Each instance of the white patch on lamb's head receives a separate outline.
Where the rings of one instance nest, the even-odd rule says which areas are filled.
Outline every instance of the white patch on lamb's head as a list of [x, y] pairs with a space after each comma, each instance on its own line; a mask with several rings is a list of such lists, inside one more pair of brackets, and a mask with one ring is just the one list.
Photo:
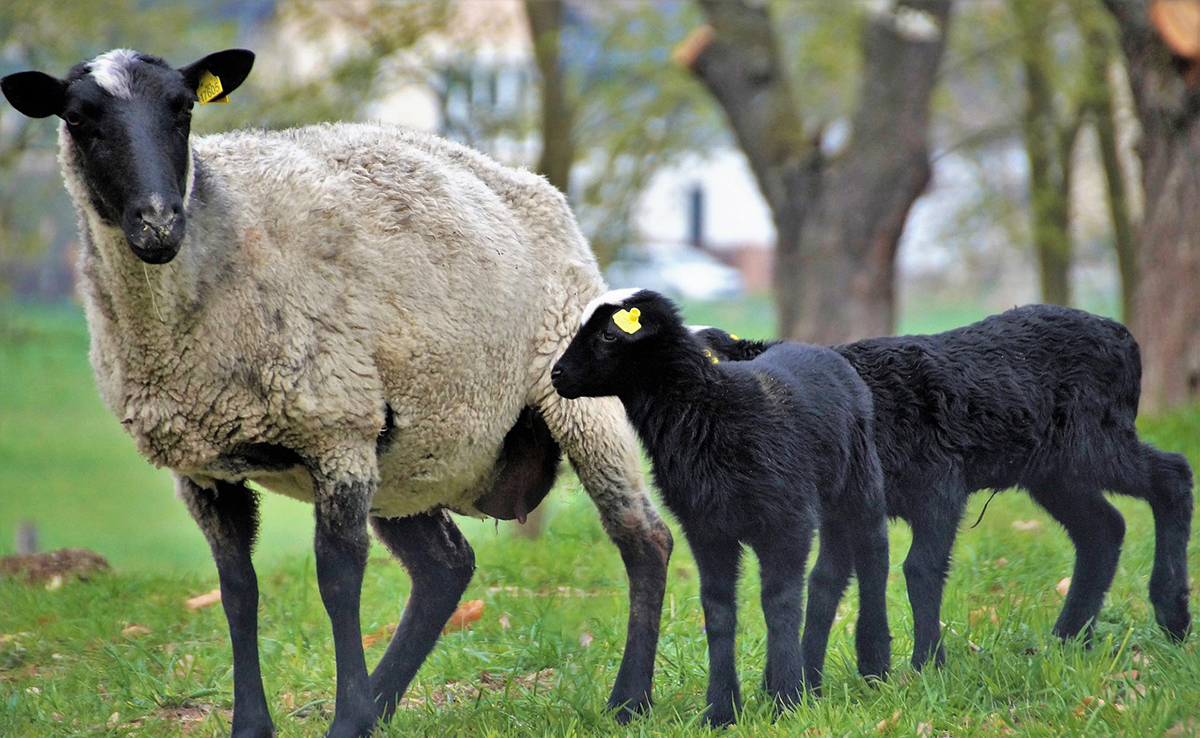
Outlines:
[[580, 322], [581, 327], [587, 324], [587, 323], [598, 308], [603, 305], [621, 306], [624, 301], [643, 290], [643, 288], [627, 288], [623, 289], [612, 290], [592, 300], [585, 308], [582, 314]]
[[687, 325], [686, 328], [693, 334], [698, 334], [702, 332], [711, 328], [711, 326], [703, 325]]
[[99, 86], [115, 97], [126, 100], [133, 99], [131, 65], [140, 59], [138, 52], [128, 49], [115, 49], [99, 56], [89, 62], [89, 72]]

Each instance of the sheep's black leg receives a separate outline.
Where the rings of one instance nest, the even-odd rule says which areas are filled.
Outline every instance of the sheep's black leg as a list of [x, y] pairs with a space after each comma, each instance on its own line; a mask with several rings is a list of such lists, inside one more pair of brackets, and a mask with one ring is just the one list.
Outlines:
[[1121, 455], [1134, 461], [1114, 475], [1112, 483], [1107, 485], [1113, 491], [1146, 499], [1150, 504], [1155, 523], [1155, 557], [1149, 585], [1150, 597], [1158, 624], [1175, 640], [1183, 640], [1192, 622], [1188, 607], [1187, 549], [1190, 536], [1193, 508], [1192, 471], [1185, 458], [1178, 454], [1162, 452], [1146, 444], [1138, 443], [1135, 452]]
[[[803, 607], [804, 571], [811, 543], [811, 530], [806, 526], [798, 526], [794, 531], [777, 531], [751, 544], [760, 561], [761, 601], [767, 632], [767, 648], [764, 678], [764, 686], [780, 708], [791, 707], [798, 703], [805, 685], [806, 667], [799, 636], [804, 613]], [[828, 630], [818, 639], [823, 643], [828, 637]], [[810, 636], [806, 627], [805, 637]]]
[[342, 478], [330, 480], [314, 473], [315, 493], [315, 559], [319, 591], [332, 625], [336, 662], [337, 679], [334, 717], [326, 738], [360, 738], [371, 734], [377, 721], [377, 710], [369, 682], [363, 650], [359, 612], [362, 581], [368, 552], [367, 513], [374, 485], [364, 480]]
[[370, 518], [378, 538], [407, 570], [412, 581], [412, 589], [397, 629], [384, 655], [370, 676], [371, 689], [383, 719], [389, 719], [418, 669], [433, 648], [445, 624], [455, 609], [473, 574], [475, 566], [473, 550], [447, 513], [441, 510], [405, 518]]
[[176, 477], [178, 492], [209, 542], [218, 572], [223, 606], [229, 626], [233, 655], [234, 702], [232, 724], [232, 738], [268, 738], [275, 734], [262, 685], [257, 638], [258, 584], [251, 557], [258, 526], [258, 497], [243, 485], [217, 482], [215, 490], [202, 487], [186, 477]]
[[643, 481], [641, 459], [621, 404], [614, 398], [583, 398], [571, 401], [561, 400], [549, 385], [547, 376], [546, 399], [538, 405], [556, 441], [567, 453], [582, 483], [597, 508], [606, 533], [620, 551], [630, 584], [630, 607], [626, 643], [619, 671], [608, 701], [609, 708], [615, 710], [617, 722], [626, 723], [651, 707], [651, 692], [668, 564], [673, 545], [671, 533], [649, 500]]
[[1094, 622], [1116, 571], [1125, 529], [1122, 515], [1095, 489], [1083, 489], [1066, 484], [1061, 482], [1057, 486], [1048, 484], [1031, 486], [1031, 497], [1065, 528], [1076, 549], [1076, 559], [1070, 587], [1062, 611], [1052, 631], [1057, 636], [1066, 640], [1083, 632], [1090, 641]]
[[941, 666], [946, 658], [941, 641], [940, 611], [945, 580], [949, 570], [950, 557], [963, 509], [962, 497], [951, 494], [931, 497], [931, 501], [906, 519], [912, 529], [912, 542], [903, 566], [914, 621], [914, 648], [911, 665], [919, 671], [932, 657], [935, 666]]
[[701, 536], [686, 531], [698, 568], [701, 587], [701, 598], [708, 644], [710, 669], [705, 722], [713, 727], [732, 724], [742, 705], [735, 664], [736, 588], [740, 568], [741, 546], [735, 539]]

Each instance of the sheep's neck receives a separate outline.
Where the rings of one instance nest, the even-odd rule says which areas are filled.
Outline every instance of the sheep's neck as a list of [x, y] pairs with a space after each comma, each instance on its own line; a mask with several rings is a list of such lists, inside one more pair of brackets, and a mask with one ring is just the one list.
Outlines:
[[631, 422], [649, 450], [662, 444], [664, 436], [685, 433], [690, 437], [707, 434], [712, 419], [711, 406], [720, 401], [723, 378], [699, 348], [689, 344], [657, 364], [653, 377], [645, 379], [620, 396]]

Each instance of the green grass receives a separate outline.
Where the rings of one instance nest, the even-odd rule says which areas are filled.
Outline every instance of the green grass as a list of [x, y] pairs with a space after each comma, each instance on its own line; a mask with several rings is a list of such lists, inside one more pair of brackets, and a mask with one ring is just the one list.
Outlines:
[[[227, 736], [231, 689], [229, 642], [221, 609], [185, 610], [184, 599], [217, 586], [204, 541], [171, 491], [169, 476], [146, 465], [99, 401], [86, 360], [87, 334], [77, 309], [0, 306], [0, 553], [11, 549], [11, 532], [19, 519], [36, 519], [44, 548], [83, 545], [111, 559], [116, 572], [52, 589], [0, 580], [0, 736]], [[776, 720], [759, 688], [765, 637], [753, 563], [742, 586], [739, 662], [747, 704], [741, 724], [727, 735], [1138, 736], [1190, 734], [1172, 727], [1200, 715], [1200, 636], [1174, 646], [1155, 628], [1145, 592], [1153, 551], [1151, 515], [1138, 501], [1116, 500], [1129, 528], [1121, 565], [1098, 624], [1095, 648], [1057, 644], [1047, 635], [1062, 602], [1054, 587], [1070, 571], [1074, 553], [1065, 535], [1022, 494], [1006, 493], [993, 500], [981, 525], [961, 532], [943, 609], [949, 658], [946, 668], [917, 675], [907, 666], [912, 622], [899, 565], [910, 541], [906, 525], [892, 526], [892, 580], [888, 592], [894, 647], [892, 679], [873, 690], [853, 670], [853, 591], [833, 628], [824, 697]], [[511, 536], [509, 528], [468, 521], [463, 526], [477, 551], [478, 573], [465, 598], [485, 601], [484, 614], [472, 630], [443, 638], [408, 694], [433, 698], [449, 690], [463, 699], [403, 709], [382, 735], [491, 736], [697, 736], [707, 672], [695, 566], [679, 534], [669, 580], [652, 715], [621, 729], [602, 711], [621, 653], [627, 609], [623, 568], [578, 483], [568, 475], [552, 497], [545, 536], [533, 542]], [[281, 736], [320, 736], [327, 723], [335, 681], [328, 622], [316, 590], [310, 547], [311, 511], [304, 505], [269, 495], [257, 562], [262, 590], [260, 635], [267, 694]], [[367, 571], [361, 612], [365, 634], [395, 621], [409, 585], [403, 571], [376, 548]], [[1142, 423], [1146, 439], [1200, 463], [1200, 407]], [[722, 325], [751, 336], [770, 334], [770, 305], [750, 303], [731, 307], [687, 306], [691, 322]], [[915, 316], [906, 330], [936, 330], [976, 316], [949, 306], [943, 313]], [[522, 689], [522, 678], [552, 668], [543, 688]], [[1015, 520], [1040, 520], [1039, 531], [1016, 530]], [[973, 523], [985, 499], [977, 495], [965, 519]], [[1105, 708], [1080, 707], [1089, 695], [1105, 699]], [[1189, 558], [1193, 572], [1200, 568], [1195, 535]], [[149, 633], [122, 635], [130, 624], [145, 626]], [[383, 652], [379, 643], [367, 650], [370, 664]]]

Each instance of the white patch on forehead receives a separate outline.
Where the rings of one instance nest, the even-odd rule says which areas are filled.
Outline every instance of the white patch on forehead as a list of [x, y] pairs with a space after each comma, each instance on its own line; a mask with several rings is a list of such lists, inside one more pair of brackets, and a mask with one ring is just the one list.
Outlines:
[[598, 297], [591, 301], [585, 308], [581, 317], [580, 326], [585, 325], [597, 309], [602, 305], [619, 305], [625, 300], [642, 291], [644, 288], [628, 288], [613, 290]]
[[692, 333], [697, 334], [711, 328], [711, 326], [703, 325], [689, 325], [685, 327]]
[[89, 71], [92, 76], [101, 87], [115, 97], [127, 100], [132, 98], [132, 80], [130, 67], [137, 59], [137, 52], [129, 49], [115, 49], [97, 57], [89, 63]]

